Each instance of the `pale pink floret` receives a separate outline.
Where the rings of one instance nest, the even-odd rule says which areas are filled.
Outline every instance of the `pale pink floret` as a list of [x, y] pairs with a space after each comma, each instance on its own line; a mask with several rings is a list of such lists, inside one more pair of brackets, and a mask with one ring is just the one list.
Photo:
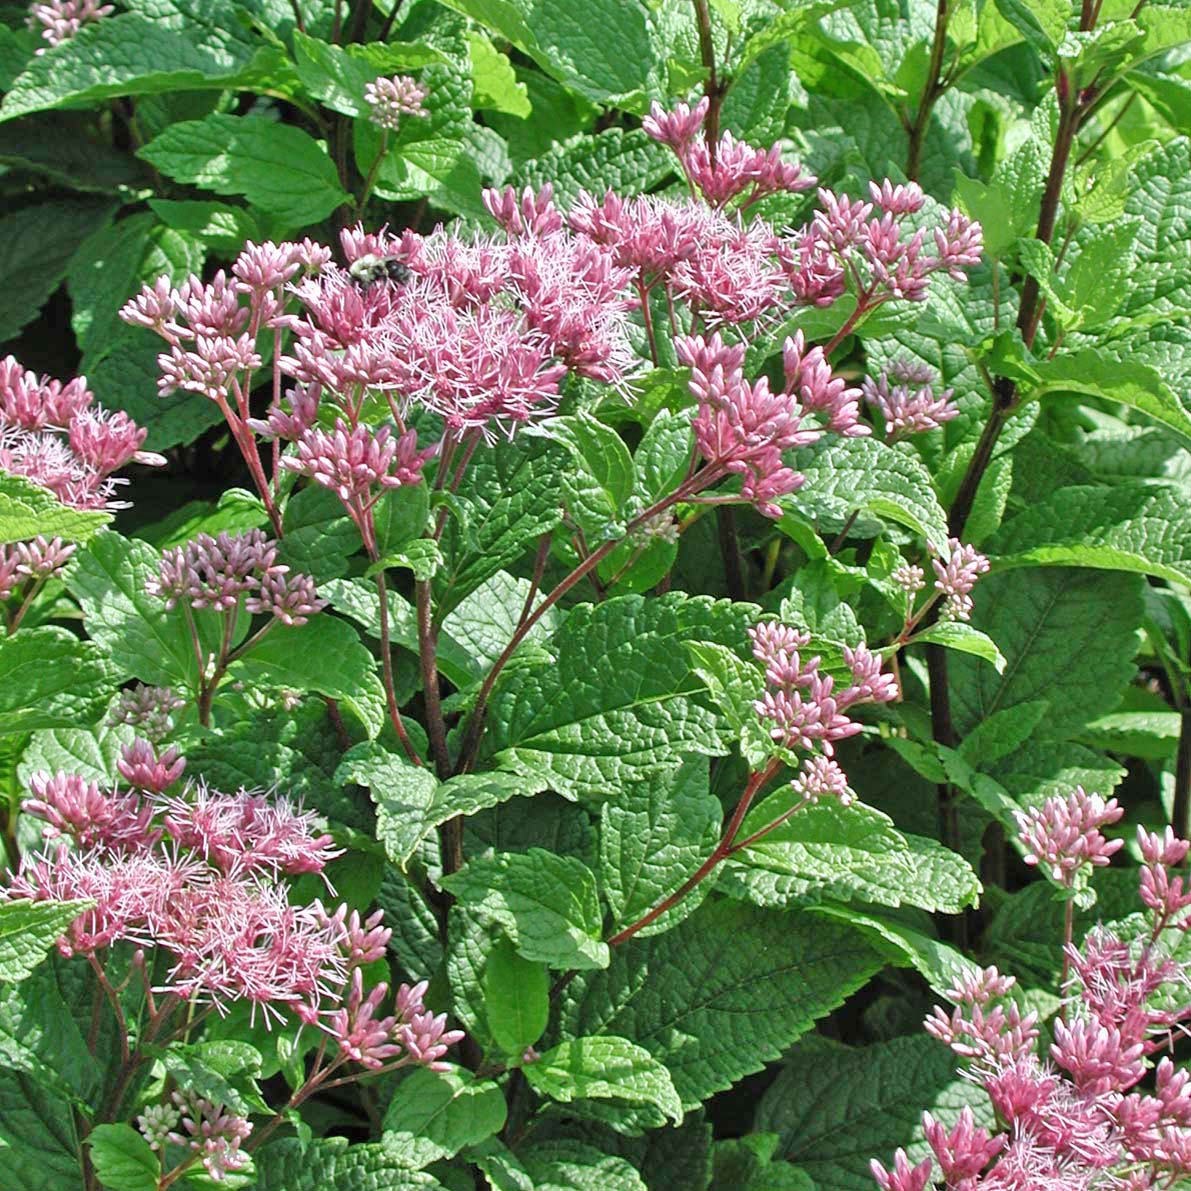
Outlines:
[[[99, 4], [94, 0], [44, 0], [31, 6], [29, 24], [34, 28], [41, 27], [41, 35], [51, 48], [70, 40], [85, 26], [97, 22], [116, 11], [112, 4]], [[36, 51], [38, 55], [46, 53], [44, 46]]]
[[186, 765], [185, 759], [173, 745], [159, 754], [149, 740], [138, 738], [129, 745], [123, 746], [117, 764], [118, 773], [134, 788], [152, 793], [160, 793], [180, 779]]
[[990, 1136], [986, 1130], [977, 1126], [970, 1108], [965, 1106], [961, 1111], [955, 1125], [949, 1131], [928, 1112], [923, 1115], [923, 1127], [926, 1138], [948, 1183], [954, 1186], [963, 1186], [963, 1180], [975, 1178], [1004, 1147], [1008, 1139], [1003, 1135]]
[[83, 848], [104, 848], [116, 851], [136, 850], [152, 843], [161, 835], [152, 825], [153, 808], [135, 795], [101, 790], [98, 784], [75, 774], [38, 772], [30, 778], [30, 787], [35, 797], [22, 801], [23, 812], [46, 821], [45, 836], [48, 840], [67, 835]]
[[925, 1191], [929, 1186], [933, 1165], [929, 1157], [912, 1167], [904, 1150], [899, 1148], [894, 1154], [894, 1164], [892, 1170], [888, 1170], [875, 1159], [871, 1160], [870, 1167], [873, 1177], [881, 1191]]
[[561, 231], [564, 222], [562, 214], [553, 202], [553, 187], [547, 182], [539, 191], [526, 186], [519, 195], [512, 186], [505, 187], [503, 191], [486, 187], [481, 196], [485, 207], [494, 220], [511, 236], [547, 236]]
[[429, 112], [422, 106], [430, 91], [408, 76], [397, 75], [379, 78], [365, 85], [364, 98], [370, 110], [369, 117], [372, 123], [385, 130], [396, 131], [405, 117], [429, 117]]
[[981, 574], [987, 573], [990, 568], [989, 560], [970, 545], [964, 544], [952, 537], [948, 542], [948, 553], [945, 559], [940, 558], [932, 546], [932, 566], [937, 577], [934, 587], [944, 596], [943, 612], [946, 617], [960, 621], [969, 620], [974, 607], [970, 594]]
[[200, 1162], [212, 1180], [220, 1183], [228, 1174], [242, 1170], [250, 1160], [249, 1156], [240, 1146], [251, 1134], [253, 1127], [249, 1119], [237, 1115], [221, 1104], [216, 1104], [189, 1091], [172, 1092], [176, 1118], [168, 1135], [168, 1140], [201, 1156]]
[[958, 416], [959, 410], [951, 401], [953, 390], [947, 388], [936, 395], [932, 385], [933, 375], [928, 369], [923, 379], [923, 371], [899, 361], [877, 378], [866, 377], [861, 387], [865, 401], [880, 412], [888, 441], [896, 441], [905, 436], [935, 429]]

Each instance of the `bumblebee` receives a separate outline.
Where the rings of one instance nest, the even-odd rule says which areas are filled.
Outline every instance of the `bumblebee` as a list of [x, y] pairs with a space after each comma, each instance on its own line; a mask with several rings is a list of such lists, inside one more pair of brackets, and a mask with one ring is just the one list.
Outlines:
[[405, 284], [412, 277], [408, 267], [393, 256], [385, 256], [369, 253], [360, 256], [348, 266], [348, 272], [353, 282], [361, 289], [366, 289], [380, 281], [385, 280], [401, 285]]

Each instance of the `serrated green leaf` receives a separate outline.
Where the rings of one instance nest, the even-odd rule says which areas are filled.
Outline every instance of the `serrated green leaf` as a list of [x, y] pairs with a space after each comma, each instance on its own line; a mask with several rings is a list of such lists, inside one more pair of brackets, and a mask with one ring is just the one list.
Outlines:
[[164, 1067], [181, 1089], [192, 1092], [217, 1104], [223, 1104], [236, 1113], [246, 1116], [251, 1112], [269, 1112], [255, 1080], [261, 1071], [262, 1054], [248, 1042], [236, 1040], [211, 1040], [190, 1044], [175, 1043], [164, 1050], [159, 1057]]
[[255, 217], [249, 209], [213, 201], [148, 199], [149, 205], [155, 214], [168, 226], [184, 233], [203, 244], [227, 254], [237, 254], [247, 241], [261, 241], [263, 234]]
[[229, 6], [213, 5], [190, 23], [171, 5], [162, 5], [151, 15], [127, 11], [85, 26], [72, 38], [34, 58], [12, 86], [0, 108], [0, 120], [79, 103], [90, 103], [116, 96], [149, 95], [199, 89], [216, 89], [265, 80], [270, 72], [283, 72], [282, 52], [253, 41], [242, 27], [235, 30], [234, 16], [228, 26], [219, 26], [217, 17], [226, 16]]
[[456, 1069], [436, 1072], [421, 1068], [413, 1071], [400, 1082], [385, 1113], [381, 1144], [386, 1155], [398, 1159], [406, 1168], [419, 1169], [441, 1159], [452, 1157], [462, 1149], [479, 1143], [499, 1132], [505, 1123], [506, 1109], [504, 1097], [495, 1082], [475, 1080], [471, 1073]]
[[389, 75], [444, 61], [443, 55], [430, 47], [413, 43], [352, 45], [341, 46], [329, 43], [296, 30], [293, 35], [296, 71], [306, 92], [330, 110], [352, 117], [366, 117], [370, 111], [364, 95], [367, 84], [384, 75]]
[[1003, 673], [1007, 662], [994, 642], [984, 633], [963, 622], [955, 621], [940, 621], [914, 635], [913, 642], [918, 643], [932, 643], [979, 657], [992, 664], [998, 674]]
[[[965, 860], [927, 837], [900, 834], [883, 814], [858, 804], [847, 806], [820, 804], [803, 808], [768, 835], [726, 863], [717, 885], [721, 891], [768, 907], [821, 900], [866, 902], [895, 907], [907, 905], [945, 913], [957, 913], [976, 902], [982, 886]], [[743, 839], [797, 803], [799, 795], [784, 789], [764, 801], [746, 819], [740, 833]]]
[[1106, 486], [1082, 486], [1060, 489], [1040, 504], [1034, 504], [1004, 525], [989, 545], [1000, 566], [1068, 566], [1097, 568], [1147, 574], [1185, 586], [1191, 583], [1191, 525], [1184, 514], [1191, 495], [1185, 487], [1153, 481], [1135, 481]]
[[[937, 548], [944, 549], [948, 537], [945, 514], [934, 496], [929, 474], [915, 456], [867, 436], [863, 438], [826, 439], [818, 445], [801, 449], [791, 454], [791, 466], [807, 478], [796, 497], [780, 503], [791, 512], [807, 518], [824, 517], [833, 525], [841, 525], [858, 510], [912, 529]], [[853, 524], [853, 531], [859, 533], [861, 527]]]
[[372, 738], [376, 736], [385, 722], [386, 708], [384, 690], [375, 671], [375, 660], [360, 641], [356, 631], [348, 622], [325, 614], [312, 617], [305, 625], [296, 627], [277, 625], [242, 658], [233, 664], [230, 672], [250, 682], [302, 692], [315, 692], [340, 701], [353, 710]]
[[958, 732], [964, 736], [981, 721], [1006, 708], [1040, 699], [1049, 702], [1049, 711], [1037, 730], [1042, 739], [1061, 739], [1096, 716], [1114, 710], [1121, 687], [1133, 677], [1137, 627], [1141, 623], [1140, 577], [1083, 570], [1049, 568], [1011, 571], [982, 578], [973, 594], [975, 606], [971, 624], [992, 637], [1008, 662], [1004, 674], [998, 675], [982, 661], [959, 654], [950, 660], [953, 714]]
[[571, 457], [571, 467], [564, 472], [563, 490], [568, 516], [578, 524], [593, 545], [623, 535], [621, 516], [624, 504], [635, 488], [633, 462], [627, 448], [617, 433], [586, 412], [552, 419], [542, 427], [542, 433], [564, 447]]
[[226, 195], [244, 195], [252, 205], [271, 215], [287, 227], [299, 227], [321, 220], [349, 198], [340, 186], [334, 165], [323, 149], [307, 133], [292, 125], [285, 125], [257, 116], [234, 116], [215, 112], [202, 120], [181, 122], [166, 129], [138, 153], [166, 176]]
[[993, 768], [992, 774], [1014, 798], [1024, 803], [1038, 803], [1055, 794], [1067, 794], [1074, 785], [1108, 796], [1125, 776], [1125, 770], [1111, 758], [1074, 743], [1037, 742], [1032, 740], [1026, 742]]
[[90, 782], [113, 783], [117, 780], [117, 763], [122, 747], [134, 740], [135, 732], [130, 726], [102, 724], [90, 729], [67, 727], [36, 731], [22, 753], [17, 773], [22, 783], [27, 786], [32, 774], [40, 771], [78, 774]]
[[667, 1069], [646, 1050], [625, 1038], [603, 1035], [565, 1040], [522, 1068], [528, 1083], [543, 1095], [564, 1103], [586, 1099], [607, 1099], [655, 1107], [676, 1123], [682, 1120], [683, 1109]]
[[426, 1172], [410, 1170], [398, 1155], [390, 1154], [383, 1143], [358, 1143], [349, 1145], [344, 1137], [317, 1139], [304, 1146], [298, 1138], [276, 1141], [254, 1153], [257, 1170], [256, 1191], [326, 1191], [330, 1188], [358, 1191], [445, 1191], [443, 1184]]
[[47, 626], [23, 630], [0, 640], [0, 735], [94, 724], [102, 717], [115, 690], [118, 673], [107, 654], [92, 642], [82, 642], [61, 628]]
[[365, 574], [370, 577], [379, 571], [395, 568], [407, 569], [411, 571], [416, 581], [425, 581], [433, 578], [443, 561], [442, 553], [437, 542], [432, 539], [417, 539], [402, 549], [386, 554], [377, 563], [370, 565]]
[[614, 1154], [608, 1154], [591, 1145], [567, 1139], [535, 1143], [519, 1151], [519, 1156], [532, 1180], [534, 1191], [620, 1191], [647, 1191], [646, 1185], [629, 1160]]
[[86, 1143], [90, 1150], [91, 1164], [107, 1191], [156, 1191], [162, 1168], [160, 1160], [141, 1134], [129, 1124], [98, 1124], [87, 1134]]
[[339, 782], [355, 782], [370, 789], [377, 811], [377, 833], [391, 861], [403, 868], [419, 845], [437, 826], [456, 816], [472, 814], [515, 797], [525, 797], [538, 793], [542, 787], [519, 776], [501, 773], [476, 773], [457, 775], [442, 783], [425, 767], [419, 767], [373, 743], [355, 746], [345, 755], [337, 773]]
[[651, 189], [674, 172], [674, 163], [669, 154], [642, 131], [612, 128], [593, 136], [587, 133], [581, 133], [553, 146], [545, 153], [521, 167], [515, 178], [517, 184], [537, 188], [549, 181], [553, 184], [555, 200], [565, 206], [571, 205], [582, 191], [601, 195], [609, 188], [625, 193], [637, 193]]
[[0, 904], [0, 982], [14, 983], [25, 979], [42, 960], [70, 923], [94, 903], [87, 901], [50, 902], [40, 901], [10, 900]]
[[59, 537], [68, 542], [86, 542], [113, 519], [111, 514], [101, 510], [78, 510], [63, 504], [50, 492], [22, 476], [0, 471], [0, 545], [29, 540], [40, 535], [48, 538]]
[[725, 640], [743, 653], [746, 647], [745, 627], [757, 614], [751, 606], [673, 594], [657, 598], [625, 596], [575, 608], [550, 642], [554, 664], [526, 666], [506, 675], [490, 703], [486, 748], [495, 766], [546, 782], [567, 797], [602, 797], [614, 794], [624, 782], [636, 778], [647, 780], [670, 769], [686, 753], [720, 755], [730, 743], [714, 714], [691, 697], [702, 688], [683, 646], [686, 641]]
[[603, 1033], [632, 1038], [668, 1068], [683, 1105], [688, 1109], [776, 1058], [814, 1023], [867, 981], [883, 960], [851, 929], [795, 912], [766, 910], [725, 900], [704, 903], [692, 916], [664, 935], [630, 941], [615, 949], [612, 965], [605, 973], [582, 974], [567, 987], [559, 1020], [565, 1037], [580, 1037]]
[[914, 1164], [930, 1152], [923, 1138], [921, 1119], [924, 1109], [951, 1122], [962, 1107], [971, 1107], [979, 1123], [991, 1124], [991, 1109], [980, 1087], [957, 1076], [952, 1052], [923, 1033], [868, 1047], [848, 1047], [822, 1037], [807, 1038], [792, 1051], [778, 1077], [763, 1096], [756, 1115], [755, 1128], [780, 1135], [779, 1154], [808, 1172], [817, 1186], [839, 1191], [870, 1191], [873, 1181], [869, 1163], [874, 1157], [891, 1167], [893, 1150], [904, 1146]]
[[525, 960], [507, 939], [501, 939], [488, 955], [483, 979], [485, 1015], [493, 1037], [499, 1046], [516, 1060], [541, 1037], [548, 1023], [550, 979], [546, 965]]
[[994, 713], [979, 723], [960, 743], [959, 753], [967, 763], [977, 768], [985, 768], [1010, 755], [1028, 740], [1048, 710], [1049, 704], [1043, 699], [1016, 704]]
[[563, 969], [605, 967], [609, 959], [608, 947], [600, 939], [602, 925], [594, 876], [584, 863], [571, 857], [558, 856], [536, 847], [523, 854], [505, 853], [472, 859], [461, 871], [443, 878], [441, 885], [467, 905], [470, 910], [500, 924], [523, 957]]
[[[602, 805], [600, 825], [600, 877], [603, 894], [611, 910], [614, 927], [619, 928], [635, 922], [663, 898], [678, 889], [715, 848], [720, 832], [722, 810], [719, 800], [710, 793], [706, 759], [695, 756], [671, 773], [647, 782], [627, 784], [618, 796]], [[640, 933], [644, 935], [665, 931], [696, 910], [707, 890], [702, 884], [675, 907]]]
[[488, 37], [481, 33], [473, 31], [468, 35], [473, 87], [473, 105], [476, 109], [500, 112], [523, 119], [531, 116], [532, 108], [525, 84], [517, 81], [516, 74], [508, 57], [494, 46]]

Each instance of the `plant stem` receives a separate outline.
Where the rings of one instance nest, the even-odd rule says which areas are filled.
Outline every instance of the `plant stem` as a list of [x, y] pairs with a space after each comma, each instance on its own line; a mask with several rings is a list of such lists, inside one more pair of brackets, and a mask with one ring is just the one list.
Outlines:
[[419, 658], [427, 718], [427, 729], [432, 756], [440, 780], [450, 775], [450, 762], [447, 744], [445, 722], [442, 711], [437, 664], [437, 636], [432, 617], [431, 588], [429, 580], [418, 580], [415, 589]]
[[933, 108], [947, 86], [941, 79], [949, 13], [947, 0], [938, 0], [934, 32], [928, 68], [926, 84], [913, 121], [910, 126], [906, 173], [909, 180], [918, 181], [923, 147]]
[[704, 83], [704, 92], [709, 102], [708, 112], [704, 126], [705, 137], [711, 164], [715, 166], [719, 138], [720, 112], [726, 88], [717, 74], [709, 5], [707, 0], [693, 0], [702, 65], [708, 73]]
[[731, 505], [722, 505], [717, 507], [715, 512], [720, 550], [724, 566], [728, 595], [733, 601], [740, 602], [747, 598], [747, 590], [741, 553], [735, 507]]
[[1191, 707], [1184, 696], [1184, 704], [1180, 716], [1180, 731], [1177, 751], [1173, 801], [1170, 821], [1172, 830], [1181, 839], [1187, 839], [1191, 833]]
[[376, 572], [376, 584], [379, 600], [379, 612], [383, 684], [386, 696], [386, 704], [391, 724], [407, 756], [417, 765], [423, 764], [404, 727], [397, 703], [392, 665], [389, 615], [387, 601], [387, 587], [383, 569]]

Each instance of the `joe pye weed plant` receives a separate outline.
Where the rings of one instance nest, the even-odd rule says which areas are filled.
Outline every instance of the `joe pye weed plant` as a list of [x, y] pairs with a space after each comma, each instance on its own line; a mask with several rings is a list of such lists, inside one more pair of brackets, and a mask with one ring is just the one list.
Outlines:
[[1191, 10], [1180, 3], [598, 0], [586, 6], [448, 0], [76, 4], [53, 0], [0, 24], [0, 150], [9, 205], [0, 220], [0, 780], [5, 872], [0, 894], [0, 1184], [15, 1191], [375, 1188], [516, 1191], [1086, 1191], [1191, 1187], [1186, 866], [1191, 828], [1191, 226]]

